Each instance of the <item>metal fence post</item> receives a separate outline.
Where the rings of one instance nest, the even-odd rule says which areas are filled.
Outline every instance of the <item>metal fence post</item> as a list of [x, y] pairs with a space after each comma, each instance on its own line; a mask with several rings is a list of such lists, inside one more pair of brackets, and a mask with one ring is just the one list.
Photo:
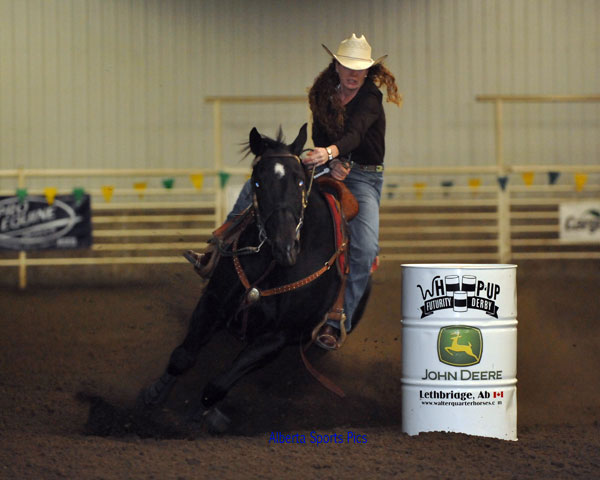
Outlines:
[[[503, 187], [498, 183], [498, 240], [498, 257], [500, 263], [508, 263], [511, 257], [510, 198], [510, 192], [508, 183]], [[498, 176], [497, 181], [501, 177], [506, 175], [507, 169], [504, 163], [503, 154], [503, 108], [502, 99], [498, 98], [495, 101], [495, 142], [497, 173]]]

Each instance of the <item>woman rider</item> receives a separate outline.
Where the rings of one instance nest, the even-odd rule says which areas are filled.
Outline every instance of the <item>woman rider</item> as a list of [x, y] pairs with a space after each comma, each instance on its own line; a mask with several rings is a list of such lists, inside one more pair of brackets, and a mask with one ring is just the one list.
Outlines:
[[[329, 161], [333, 177], [344, 182], [359, 202], [359, 214], [349, 223], [350, 237], [350, 271], [346, 285], [344, 308], [347, 317], [346, 330], [352, 329], [352, 317], [368, 283], [372, 265], [378, 252], [379, 214], [384, 165], [386, 120], [379, 88], [386, 85], [387, 100], [400, 106], [401, 100], [393, 74], [381, 63], [385, 56], [373, 61], [371, 57], [371, 48], [364, 36], [358, 37], [353, 33], [351, 37], [342, 41], [335, 55], [324, 45], [325, 50], [333, 57], [328, 67], [319, 74], [309, 92], [309, 99], [313, 120], [312, 136], [315, 149], [303, 160], [306, 165], [319, 166]], [[330, 319], [317, 336], [316, 343], [324, 348], [331, 349], [337, 348], [340, 324]]]

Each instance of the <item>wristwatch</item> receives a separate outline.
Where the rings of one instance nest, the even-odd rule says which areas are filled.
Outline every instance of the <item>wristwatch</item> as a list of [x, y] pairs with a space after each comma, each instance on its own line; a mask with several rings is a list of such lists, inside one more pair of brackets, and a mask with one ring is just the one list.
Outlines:
[[326, 147], [326, 150], [328, 154], [328, 159], [329, 161], [333, 160], [333, 156], [332, 151], [330, 147]]

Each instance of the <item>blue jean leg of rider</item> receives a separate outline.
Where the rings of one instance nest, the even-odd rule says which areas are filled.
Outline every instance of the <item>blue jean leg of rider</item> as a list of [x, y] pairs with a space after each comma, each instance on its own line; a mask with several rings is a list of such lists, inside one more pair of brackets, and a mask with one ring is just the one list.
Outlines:
[[230, 221], [243, 212], [252, 202], [252, 187], [250, 181], [251, 180], [247, 180], [243, 186], [237, 199], [231, 211], [227, 216], [226, 221]]
[[[365, 290], [369, 279], [371, 268], [379, 249], [379, 211], [381, 194], [383, 182], [383, 172], [366, 172], [353, 168], [344, 181], [359, 203], [359, 214], [349, 222], [350, 242], [350, 272], [347, 278], [345, 294], [344, 307], [347, 318], [346, 325], [347, 330], [351, 330], [352, 317]], [[330, 325], [340, 328], [336, 322], [331, 321]]]

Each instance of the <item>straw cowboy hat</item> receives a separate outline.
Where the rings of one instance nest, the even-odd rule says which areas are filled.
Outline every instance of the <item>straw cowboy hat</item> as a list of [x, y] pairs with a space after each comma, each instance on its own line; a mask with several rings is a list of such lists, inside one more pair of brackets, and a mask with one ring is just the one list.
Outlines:
[[376, 60], [371, 59], [371, 47], [363, 34], [359, 39], [353, 32], [351, 37], [342, 41], [339, 46], [336, 54], [333, 54], [326, 46], [322, 44], [324, 49], [343, 66], [352, 70], [362, 70], [370, 68], [371, 66], [384, 60], [388, 55], [384, 55]]

